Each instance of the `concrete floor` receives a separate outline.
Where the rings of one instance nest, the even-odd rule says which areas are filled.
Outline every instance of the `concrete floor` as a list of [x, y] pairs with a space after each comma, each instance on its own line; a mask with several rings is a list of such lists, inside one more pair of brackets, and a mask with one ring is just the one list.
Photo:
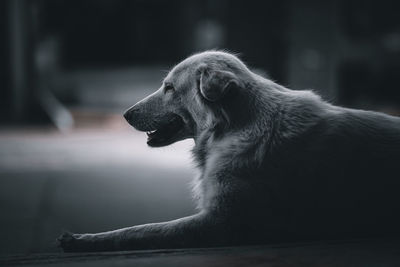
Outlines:
[[339, 266], [364, 267], [390, 267], [400, 266], [400, 243], [391, 241], [361, 241], [331, 243], [289, 244], [255, 247], [244, 247], [195, 249], [144, 251], [116, 252], [103, 253], [41, 254], [35, 254], [27, 256], [11, 256], [0, 258], [0, 266], [71, 266], [78, 267], [133, 266], [164, 267], [186, 266], [229, 267], [244, 266], [297, 267], [301, 266], [308, 267], [335, 267]]
[[184, 141], [169, 147], [158, 149], [147, 148], [145, 134], [135, 131], [127, 125], [119, 114], [109, 114], [100, 122], [93, 119], [89, 120], [92, 124], [78, 127], [70, 132], [62, 134], [52, 129], [10, 129], [0, 131], [0, 236], [0, 254], [60, 251], [56, 248], [54, 240], [64, 230], [75, 232], [98, 232], [137, 224], [169, 220], [194, 213], [194, 206], [190, 196], [189, 184], [194, 172], [190, 158], [190, 148], [193, 141]]

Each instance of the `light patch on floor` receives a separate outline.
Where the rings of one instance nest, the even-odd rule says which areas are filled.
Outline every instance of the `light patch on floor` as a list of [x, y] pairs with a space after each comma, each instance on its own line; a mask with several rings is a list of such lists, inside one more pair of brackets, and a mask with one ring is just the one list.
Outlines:
[[163, 148], [149, 148], [146, 144], [146, 134], [136, 131], [127, 124], [119, 114], [115, 114], [94, 119], [92, 114], [87, 121], [81, 119], [77, 121], [76, 128], [66, 133], [61, 133], [53, 129], [12, 129], [0, 130], [0, 209], [3, 213], [0, 217], [0, 254], [7, 253], [47, 252], [58, 251], [54, 239], [64, 230], [75, 232], [98, 232], [145, 223], [166, 221], [195, 213], [189, 185], [195, 172], [191, 159], [190, 151], [194, 141], [188, 140]]

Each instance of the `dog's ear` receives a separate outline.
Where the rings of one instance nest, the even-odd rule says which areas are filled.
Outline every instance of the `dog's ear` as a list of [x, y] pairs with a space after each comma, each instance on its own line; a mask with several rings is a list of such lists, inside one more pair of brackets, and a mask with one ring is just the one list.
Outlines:
[[214, 102], [220, 99], [233, 87], [238, 86], [237, 78], [234, 73], [229, 71], [217, 70], [211, 70], [205, 66], [200, 66], [198, 70], [199, 74], [199, 88], [202, 95], [208, 100]]

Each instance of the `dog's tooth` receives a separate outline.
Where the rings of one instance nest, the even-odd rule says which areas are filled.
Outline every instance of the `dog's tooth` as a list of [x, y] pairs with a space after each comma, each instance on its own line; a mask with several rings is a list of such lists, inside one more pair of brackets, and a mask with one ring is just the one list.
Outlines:
[[149, 137], [155, 134], [157, 130], [153, 130], [151, 131], [147, 131], [146, 133], [148, 137], [149, 135]]

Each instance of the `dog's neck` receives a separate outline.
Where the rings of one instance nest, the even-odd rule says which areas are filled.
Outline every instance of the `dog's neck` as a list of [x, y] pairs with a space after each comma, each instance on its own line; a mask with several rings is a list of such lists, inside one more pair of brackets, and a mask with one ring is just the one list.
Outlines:
[[[201, 130], [195, 138], [195, 146], [193, 150], [193, 156], [199, 167], [204, 167], [210, 153], [215, 152], [220, 147], [232, 153], [244, 153], [248, 150], [252, 150], [254, 154], [263, 154], [273, 142], [276, 125], [279, 121], [280, 107], [279, 101], [274, 101], [277, 97], [276, 88], [271, 88], [271, 91], [259, 88], [265, 87], [265, 84], [261, 85], [255, 80], [245, 84], [241, 90], [226, 96], [226, 97], [213, 112], [219, 114], [215, 117], [220, 118], [211, 127]], [[225, 146], [218, 146], [223, 142]]]
[[[226, 101], [222, 102], [218, 112], [228, 114], [229, 119], [221, 121], [213, 126], [201, 131], [195, 139], [195, 145], [193, 152], [195, 160], [200, 167], [204, 167], [208, 158], [213, 151], [225, 153], [231, 153], [232, 157], [237, 153], [249, 153], [256, 157], [255, 163], [261, 164], [267, 155], [271, 152], [273, 147], [275, 147], [296, 135], [300, 135], [309, 129], [319, 121], [318, 117], [322, 116], [320, 110], [328, 110], [329, 104], [324, 102], [316, 95], [309, 91], [293, 91], [263, 78], [259, 79], [256, 78], [247, 83], [241, 92], [227, 96]], [[225, 150], [227, 151], [218, 151], [218, 149]], [[221, 143], [225, 145], [218, 145]]]

